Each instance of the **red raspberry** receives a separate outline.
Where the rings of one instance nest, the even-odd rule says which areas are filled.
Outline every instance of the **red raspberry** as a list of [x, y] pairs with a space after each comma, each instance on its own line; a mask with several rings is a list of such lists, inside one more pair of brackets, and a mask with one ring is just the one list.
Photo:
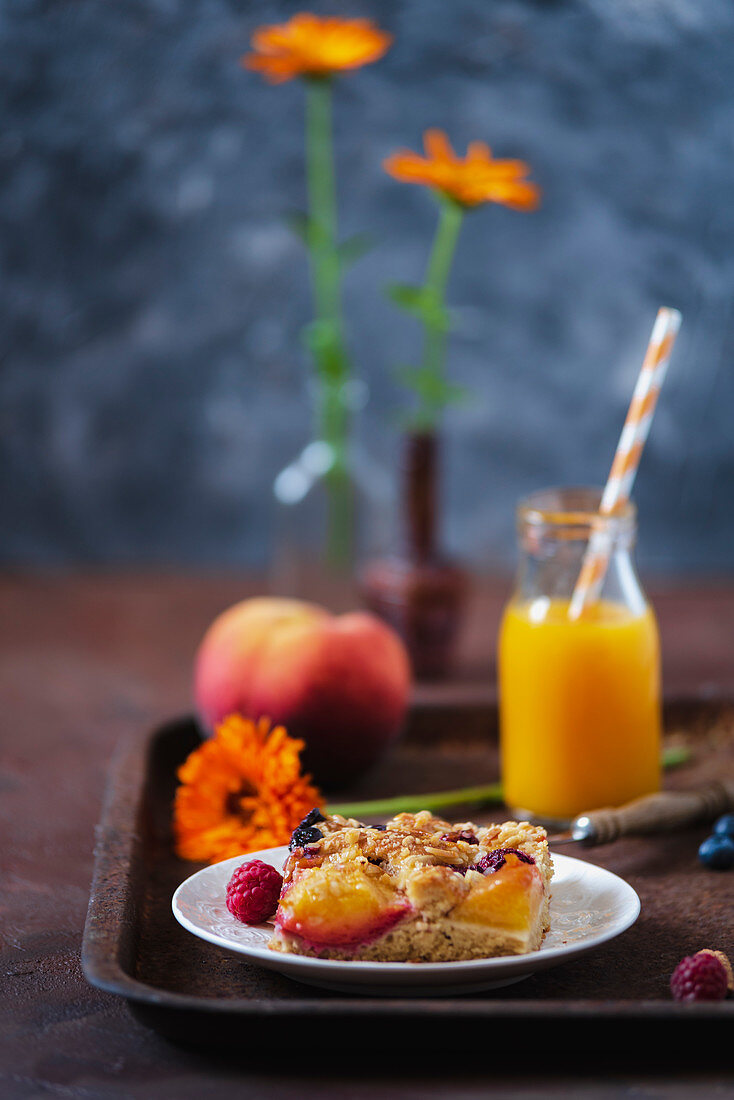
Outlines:
[[283, 881], [277, 870], [268, 864], [256, 859], [243, 864], [235, 870], [227, 886], [226, 893], [226, 904], [229, 911], [241, 922], [249, 924], [257, 924], [273, 915], [276, 909]]
[[671, 991], [675, 1000], [688, 1002], [697, 1001], [717, 1001], [726, 998], [728, 977], [726, 969], [720, 960], [710, 952], [702, 951], [694, 955], [683, 958], [674, 971], [670, 981]]

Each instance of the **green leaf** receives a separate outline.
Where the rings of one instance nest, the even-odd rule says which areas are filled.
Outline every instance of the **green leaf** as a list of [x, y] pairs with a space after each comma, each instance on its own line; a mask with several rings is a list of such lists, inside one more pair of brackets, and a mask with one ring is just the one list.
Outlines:
[[412, 312], [417, 312], [422, 303], [423, 288], [413, 286], [406, 284], [392, 283], [385, 286], [385, 291], [388, 297], [397, 305]]
[[343, 266], [348, 266], [354, 263], [374, 247], [373, 239], [369, 234], [361, 233], [353, 236], [341, 243], [338, 247], [339, 259]]
[[294, 234], [300, 239], [307, 248], [320, 248], [328, 239], [327, 235], [320, 224], [315, 220], [304, 213], [299, 211], [291, 211], [285, 217], [286, 223]]
[[315, 320], [304, 326], [302, 335], [305, 345], [311, 353], [317, 357], [329, 353], [335, 348], [339, 346], [339, 334], [337, 325], [333, 322], [324, 320]]
[[469, 399], [471, 395], [471, 391], [466, 387], [456, 384], [446, 383], [445, 400], [445, 405], [460, 405], [466, 403]]
[[310, 227], [310, 219], [306, 213], [299, 211], [291, 211], [285, 215], [284, 219], [286, 223], [291, 230], [304, 244], [308, 245], [309, 241]]
[[441, 409], [453, 404], [458, 404], [465, 400], [469, 392], [465, 387], [449, 382], [426, 367], [403, 366], [396, 369], [396, 378], [417, 396], [422, 403], [433, 409]]
[[302, 331], [302, 337], [304, 344], [313, 356], [319, 372], [325, 379], [337, 381], [345, 376], [348, 366], [348, 358], [342, 343], [341, 332], [339, 326], [335, 321], [317, 320], [306, 325]]
[[386, 292], [389, 298], [398, 306], [418, 318], [428, 327], [436, 331], [447, 331], [450, 327], [450, 316], [431, 288], [412, 286], [408, 284], [393, 283], [386, 286]]

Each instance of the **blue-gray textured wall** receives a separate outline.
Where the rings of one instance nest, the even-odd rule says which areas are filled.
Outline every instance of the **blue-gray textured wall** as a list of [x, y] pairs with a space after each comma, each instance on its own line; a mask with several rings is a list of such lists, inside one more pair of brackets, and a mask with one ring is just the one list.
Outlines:
[[[649, 569], [722, 571], [734, 567], [734, 4], [725, 0], [317, 0], [312, 10], [372, 16], [396, 36], [386, 59], [340, 81], [337, 104], [338, 171], [343, 231], [373, 233], [377, 245], [348, 275], [346, 298], [352, 349], [372, 396], [360, 430], [377, 462], [389, 465], [396, 445], [392, 418], [400, 399], [391, 368], [416, 356], [417, 329], [385, 300], [379, 288], [388, 279], [419, 281], [436, 215], [428, 194], [385, 177], [380, 161], [399, 145], [417, 147], [426, 126], [443, 126], [461, 149], [469, 139], [486, 139], [498, 155], [526, 158], [545, 194], [542, 210], [530, 216], [492, 206], [468, 218], [450, 288], [461, 326], [451, 341], [451, 372], [475, 397], [447, 418], [445, 491], [448, 540], [477, 563], [502, 566], [513, 558], [513, 505], [519, 494], [550, 483], [603, 481], [658, 303], [681, 307], [685, 321], [638, 481], [642, 556]], [[262, 565], [270, 551], [272, 477], [308, 438], [308, 415], [299, 330], [310, 314], [304, 253], [283, 220], [286, 211], [304, 206], [301, 85], [269, 86], [237, 64], [255, 25], [287, 17], [307, 4], [258, 0], [81, 0], [51, 3], [17, 0], [0, 15], [0, 52], [5, 104], [0, 131], [2, 559], [13, 564], [157, 562]]]

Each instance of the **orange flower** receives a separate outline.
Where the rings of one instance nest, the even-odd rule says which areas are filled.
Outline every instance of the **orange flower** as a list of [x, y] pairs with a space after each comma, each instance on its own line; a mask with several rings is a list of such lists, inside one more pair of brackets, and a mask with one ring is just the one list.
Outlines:
[[445, 133], [433, 128], [424, 134], [425, 158], [408, 150], [400, 151], [384, 161], [384, 169], [397, 180], [430, 186], [464, 206], [471, 207], [487, 202], [494, 202], [520, 210], [533, 210], [540, 204], [540, 190], [536, 185], [523, 178], [531, 169], [522, 161], [493, 159], [490, 148], [483, 142], [474, 142], [469, 145], [466, 156], [463, 160], [455, 154]]
[[192, 752], [178, 771], [180, 784], [175, 794], [173, 823], [177, 854], [183, 859], [213, 863], [244, 853], [287, 843], [293, 830], [312, 807], [320, 805], [321, 796], [308, 776], [302, 776], [299, 757], [305, 743], [290, 737], [283, 726], [272, 727], [269, 719], [263, 717], [256, 723], [237, 715], [230, 715], [217, 727], [215, 735]]
[[359, 68], [382, 57], [392, 43], [392, 36], [381, 30], [370, 20], [362, 19], [322, 18], [308, 12], [294, 15], [287, 23], [260, 27], [254, 32], [251, 42], [254, 52], [241, 59], [245, 67], [261, 72], [271, 83], [280, 83], [298, 76], [325, 77], [338, 72]]

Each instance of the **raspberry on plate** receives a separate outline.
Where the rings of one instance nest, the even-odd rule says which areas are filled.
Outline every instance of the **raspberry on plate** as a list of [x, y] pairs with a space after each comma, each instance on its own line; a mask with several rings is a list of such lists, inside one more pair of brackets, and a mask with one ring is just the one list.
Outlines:
[[244, 863], [235, 870], [228, 883], [226, 891], [226, 905], [231, 914], [243, 923], [256, 924], [275, 914], [282, 885], [282, 877], [275, 868], [260, 860], [256, 859]]
[[671, 991], [675, 1000], [686, 1002], [723, 1000], [727, 995], [728, 977], [726, 967], [713, 952], [704, 950], [682, 959], [674, 971], [670, 981]]

